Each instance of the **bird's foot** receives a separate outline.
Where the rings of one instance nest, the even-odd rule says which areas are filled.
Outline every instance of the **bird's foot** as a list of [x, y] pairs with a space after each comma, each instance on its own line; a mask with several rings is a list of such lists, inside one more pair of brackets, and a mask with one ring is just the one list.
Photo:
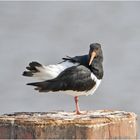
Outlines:
[[89, 112], [86, 111], [75, 111], [76, 115], [85, 115]]
[[81, 115], [83, 113], [80, 111], [76, 111], [76, 115]]

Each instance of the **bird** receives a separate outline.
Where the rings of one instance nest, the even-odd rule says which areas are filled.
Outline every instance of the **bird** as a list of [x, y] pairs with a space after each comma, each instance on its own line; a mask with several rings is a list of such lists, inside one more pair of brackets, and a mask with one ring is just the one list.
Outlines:
[[38, 78], [38, 82], [27, 83], [27, 85], [34, 86], [36, 87], [34, 89], [40, 92], [59, 92], [71, 95], [74, 97], [76, 109], [75, 112], [77, 114], [83, 114], [80, 110], [79, 104], [78, 99], [79, 101], [79, 96], [84, 95], [92, 95], [96, 90], [100, 84], [103, 78], [104, 73], [103, 68], [103, 54], [101, 46], [101, 44], [97, 43], [91, 43], [89, 46], [89, 52], [84, 55], [80, 55], [72, 57], [68, 56], [62, 58], [62, 59], [63, 60], [58, 63], [50, 65], [45, 65], [38, 63], [40, 62], [34, 61], [30, 62], [26, 69], [22, 74], [23, 76], [32, 77]]

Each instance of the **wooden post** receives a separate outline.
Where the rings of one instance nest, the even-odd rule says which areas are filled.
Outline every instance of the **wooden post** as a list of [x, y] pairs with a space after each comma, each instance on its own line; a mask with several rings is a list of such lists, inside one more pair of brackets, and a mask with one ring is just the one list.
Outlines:
[[136, 139], [136, 115], [133, 113], [121, 111], [99, 110], [95, 111], [90, 111], [86, 113], [88, 114], [82, 115], [75, 115], [75, 113], [65, 112], [46, 112], [48, 113], [34, 112], [29, 113], [27, 112], [20, 112], [18, 113], [1, 115], [0, 118], [0, 139], [55, 139]]

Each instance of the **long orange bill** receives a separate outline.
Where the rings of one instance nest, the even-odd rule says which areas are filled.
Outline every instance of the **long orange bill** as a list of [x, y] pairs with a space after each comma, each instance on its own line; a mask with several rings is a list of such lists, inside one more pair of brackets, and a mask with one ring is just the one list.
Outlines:
[[89, 66], [90, 66], [92, 62], [96, 55], [96, 52], [93, 51], [91, 54], [91, 57], [89, 62]]

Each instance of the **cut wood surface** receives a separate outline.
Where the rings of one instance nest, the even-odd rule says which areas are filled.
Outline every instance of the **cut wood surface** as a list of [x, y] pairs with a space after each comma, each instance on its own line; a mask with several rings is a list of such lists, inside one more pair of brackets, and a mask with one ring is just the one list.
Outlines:
[[0, 118], [0, 139], [35, 139], [33, 138], [40, 139], [100, 139], [115, 139], [113, 138], [120, 139], [136, 139], [137, 134], [136, 133], [136, 116], [134, 113], [130, 112], [120, 111], [102, 110], [99, 110], [95, 111], [88, 111], [87, 114], [77, 115], [75, 113], [71, 112], [17, 112], [19, 113], [1, 115]]

